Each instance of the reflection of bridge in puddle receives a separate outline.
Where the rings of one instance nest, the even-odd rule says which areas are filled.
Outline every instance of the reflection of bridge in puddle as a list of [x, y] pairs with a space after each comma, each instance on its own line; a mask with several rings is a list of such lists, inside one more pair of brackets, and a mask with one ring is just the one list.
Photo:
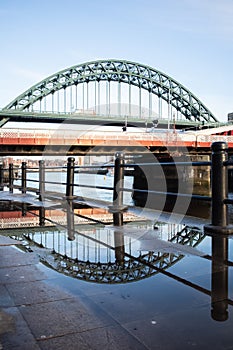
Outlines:
[[161, 224], [154, 231], [145, 223], [132, 224], [127, 226], [131, 227], [122, 231], [113, 227], [95, 228], [85, 225], [76, 225], [75, 241], [67, 241], [67, 234], [66, 230], [48, 228], [27, 230], [19, 230], [18, 234], [11, 237], [22, 240], [26, 249], [38, 249], [45, 248], [49, 250], [44, 252], [42, 261], [47, 265], [58, 271], [70, 276], [92, 282], [101, 283], [119, 283], [139, 280], [154, 274], [162, 269], [166, 269], [180, 260], [187, 254], [202, 255], [194, 247], [200, 243], [205, 235], [199, 230], [186, 227], [177, 232], [181, 225]]
[[[111, 225], [111, 221], [103, 222], [104, 214], [109, 215], [102, 209], [81, 209], [76, 211], [74, 226], [72, 228], [74, 239], [68, 240], [70, 228], [65, 222], [68, 217], [62, 211], [49, 209], [44, 211], [43, 215], [54, 214], [53, 220], [49, 218], [47, 226], [38, 226], [38, 218], [40, 219], [40, 210], [33, 208], [27, 212], [22, 204], [24, 217], [31, 220], [31, 215], [37, 218], [37, 226], [31, 227], [25, 227], [25, 222], [19, 227], [9, 225], [8, 229], [2, 227], [1, 234], [21, 241], [21, 249], [38, 254], [42, 263], [60, 273], [78, 279], [96, 283], [109, 284], [127, 283], [141, 280], [159, 273], [197, 290], [202, 293], [211, 296], [212, 306], [212, 318], [221, 322], [228, 318], [228, 305], [233, 305], [232, 299], [228, 299], [228, 267], [233, 265], [228, 259], [228, 237], [212, 237], [212, 256], [208, 256], [197, 249], [198, 244], [202, 242], [205, 236], [201, 229], [178, 224], [152, 223], [152, 221], [136, 221], [133, 215], [130, 221], [121, 227]], [[196, 284], [178, 276], [168, 270], [169, 268], [178, 262], [186, 255], [193, 255], [206, 259], [212, 260], [211, 279], [212, 283], [211, 290], [206, 289]], [[15, 216], [20, 219], [19, 212], [11, 204], [11, 209], [8, 213], [8, 222], [11, 216]], [[63, 220], [55, 223], [54, 219], [59, 217]], [[2, 212], [2, 220], [7, 216], [6, 212]]]

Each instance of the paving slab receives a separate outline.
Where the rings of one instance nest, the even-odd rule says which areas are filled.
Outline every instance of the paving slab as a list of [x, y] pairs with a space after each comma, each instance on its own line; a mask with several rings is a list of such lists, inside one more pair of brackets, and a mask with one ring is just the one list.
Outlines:
[[59, 349], [80, 350], [102, 350], [109, 349], [113, 350], [122, 349], [143, 350], [147, 348], [132, 334], [94, 302], [87, 297], [76, 295], [71, 293], [55, 283], [56, 279], [50, 277], [45, 268], [41, 268], [38, 257], [34, 254], [21, 251], [12, 246], [0, 246], [0, 349], [45, 350]]
[[21, 244], [21, 242], [17, 240], [15, 240], [9, 237], [4, 236], [0, 236], [0, 246], [4, 246], [19, 245]]
[[13, 307], [5, 308], [0, 311], [1, 318], [0, 329], [0, 344], [3, 350], [9, 350], [14, 349], [21, 350], [39, 350], [40, 348], [27, 323], [26, 323], [18, 309], [19, 308]]

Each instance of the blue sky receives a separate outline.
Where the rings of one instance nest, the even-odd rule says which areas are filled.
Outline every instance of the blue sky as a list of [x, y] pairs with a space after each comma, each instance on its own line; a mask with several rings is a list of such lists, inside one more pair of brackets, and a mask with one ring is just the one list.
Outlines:
[[220, 121], [227, 121], [227, 113], [233, 112], [233, 0], [98, 0], [0, 0], [0, 40], [1, 44], [0, 67], [0, 109], [17, 96], [34, 84], [52, 74], [70, 66], [97, 59], [113, 58], [130, 60], [148, 65], [167, 74], [185, 86], [203, 102], [214, 114]]

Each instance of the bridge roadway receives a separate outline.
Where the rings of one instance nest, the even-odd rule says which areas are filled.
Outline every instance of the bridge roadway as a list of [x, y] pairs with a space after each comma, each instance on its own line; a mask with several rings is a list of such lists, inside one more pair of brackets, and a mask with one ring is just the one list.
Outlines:
[[173, 130], [155, 129], [151, 129], [127, 128], [127, 132], [123, 132], [121, 128], [117, 127], [111, 130], [107, 128], [102, 127], [102, 129], [65, 129], [59, 128], [55, 130], [24, 129], [4, 128], [0, 130], [0, 155], [22, 155], [26, 154], [35, 155], [40, 155], [45, 152], [49, 154], [85, 154], [92, 149], [92, 153], [109, 153], [118, 148], [127, 149], [127, 152], [134, 152], [136, 148], [144, 149], [149, 149], [153, 152], [158, 152], [159, 150], [169, 148], [169, 150], [181, 147], [185, 147], [189, 150], [194, 150], [199, 151], [204, 150], [208, 152], [213, 141], [227, 141], [229, 149], [233, 149], [233, 136], [216, 135], [197, 132], [185, 132]]

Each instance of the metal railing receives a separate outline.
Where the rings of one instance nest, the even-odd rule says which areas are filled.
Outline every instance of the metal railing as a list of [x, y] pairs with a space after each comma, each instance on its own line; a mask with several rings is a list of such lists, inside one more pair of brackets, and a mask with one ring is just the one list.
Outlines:
[[[169, 192], [163, 192], [150, 189], [124, 188], [124, 172], [125, 168], [134, 168], [137, 166], [168, 166], [166, 167], [174, 166], [178, 167], [193, 166], [197, 167], [202, 166], [211, 167], [211, 181], [212, 197], [192, 194], [192, 199], [199, 199], [211, 202], [212, 208], [211, 224], [205, 226], [205, 233], [214, 233], [229, 234], [233, 233], [233, 226], [228, 225], [228, 215], [227, 204], [233, 204], [233, 200], [228, 197], [228, 169], [233, 169], [233, 163], [228, 158], [228, 145], [224, 142], [216, 142], [212, 144], [212, 157], [211, 162], [193, 162], [139, 163], [130, 163], [125, 162], [126, 158], [123, 153], [117, 152], [115, 156], [115, 164], [102, 166], [108, 168], [114, 168], [114, 179], [112, 187], [75, 183], [75, 172], [79, 171], [87, 167], [85, 166], [75, 166], [75, 158], [71, 157], [68, 158], [66, 166], [54, 167], [48, 167], [51, 170], [66, 172], [66, 182], [49, 181], [45, 179], [45, 172], [48, 168], [45, 164], [43, 160], [39, 161], [39, 167], [32, 170], [39, 174], [38, 179], [32, 179], [28, 178], [28, 171], [33, 169], [27, 168], [26, 162], [22, 162], [21, 169], [21, 177], [20, 175], [21, 184], [14, 184], [14, 181], [19, 178], [15, 176], [13, 164], [9, 164], [8, 173], [8, 186], [11, 193], [16, 189], [20, 190], [22, 194], [29, 192], [33, 192], [38, 195], [41, 202], [45, 198], [62, 198], [67, 200], [69, 210], [73, 210], [73, 199], [78, 197], [74, 195], [74, 187], [80, 187], [93, 188], [99, 190], [103, 190], [112, 191], [113, 201], [108, 210], [113, 214], [113, 219], [114, 225], [119, 226], [123, 225], [123, 213], [127, 210], [127, 206], [123, 202], [123, 192], [134, 192], [158, 195], [163, 195], [179, 197], [190, 197], [190, 195], [185, 193]], [[44, 187], [49, 184], [65, 186], [64, 193], [49, 191]], [[7, 170], [0, 166], [0, 188], [3, 189], [4, 173]], [[34, 187], [28, 186], [28, 182], [38, 184]], [[99, 168], [101, 166], [88, 166], [89, 169]]]

